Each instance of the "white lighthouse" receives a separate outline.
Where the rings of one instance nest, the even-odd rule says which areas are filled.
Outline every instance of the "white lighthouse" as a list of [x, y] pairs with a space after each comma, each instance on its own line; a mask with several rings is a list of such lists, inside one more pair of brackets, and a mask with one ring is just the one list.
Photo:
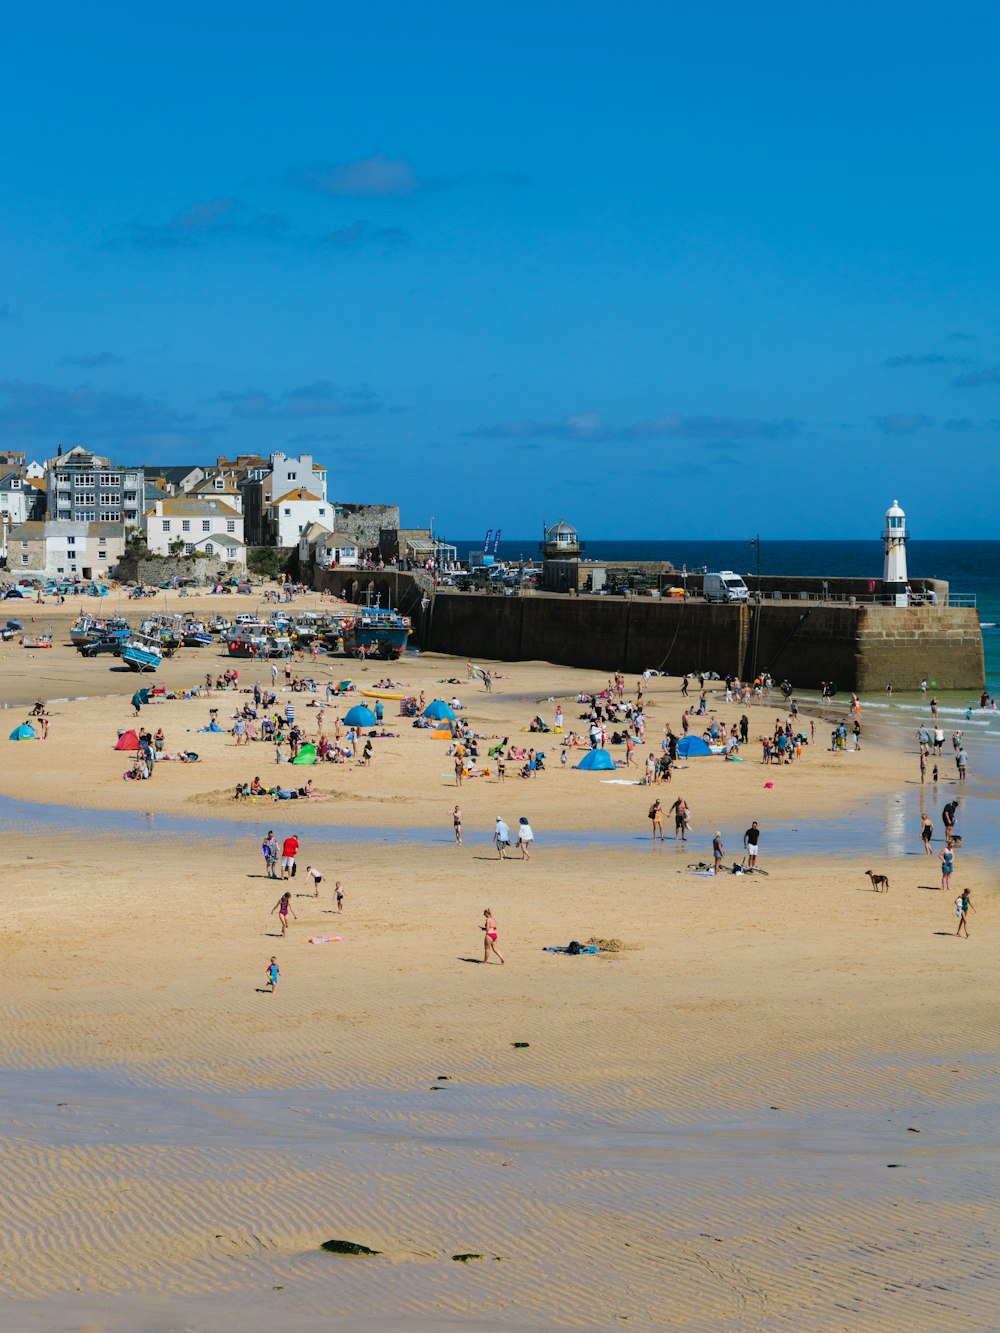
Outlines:
[[894, 499], [885, 516], [885, 527], [883, 532], [884, 548], [883, 592], [890, 604], [904, 606], [908, 605], [906, 554], [905, 548], [908, 535], [905, 524], [905, 513]]

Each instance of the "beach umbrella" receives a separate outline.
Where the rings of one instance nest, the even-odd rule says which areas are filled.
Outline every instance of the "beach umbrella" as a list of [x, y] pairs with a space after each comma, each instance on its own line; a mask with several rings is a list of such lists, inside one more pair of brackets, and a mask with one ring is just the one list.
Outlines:
[[310, 743], [301, 746], [297, 755], [290, 762], [297, 765], [311, 765], [316, 763], [316, 746]]
[[616, 767], [613, 759], [609, 753], [605, 750], [599, 748], [592, 750], [586, 754], [575, 767], [581, 770], [612, 770]]
[[374, 726], [377, 720], [374, 712], [366, 706], [358, 704], [349, 709], [344, 718], [345, 725], [352, 727], [358, 726], [367, 727]]
[[456, 713], [448, 704], [441, 700], [434, 700], [425, 707], [423, 715], [428, 718], [434, 720], [454, 720], [456, 717]]
[[28, 723], [17, 726], [10, 734], [10, 739], [17, 741], [36, 738], [36, 734], [32, 726]]
[[688, 735], [684, 737], [678, 742], [677, 749], [678, 756], [685, 758], [711, 755], [712, 751], [710, 747], [701, 737]]
[[137, 733], [133, 730], [126, 730], [119, 738], [114, 748], [117, 751], [137, 751], [141, 748]]

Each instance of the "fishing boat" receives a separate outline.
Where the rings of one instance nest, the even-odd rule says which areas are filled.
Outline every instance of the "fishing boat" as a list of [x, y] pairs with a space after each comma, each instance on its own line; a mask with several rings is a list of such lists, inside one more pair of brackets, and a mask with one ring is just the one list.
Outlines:
[[140, 635], [136, 635], [123, 645], [121, 656], [130, 669], [137, 672], [151, 672], [157, 670], [161, 663], [163, 654], [157, 642], [153, 639]]
[[389, 660], [396, 660], [402, 655], [411, 631], [410, 617], [401, 616], [395, 609], [382, 609], [377, 606], [364, 608], [352, 619], [345, 621], [343, 637], [345, 651], [348, 656], [377, 657]]
[[239, 658], [263, 659], [269, 656], [267, 638], [263, 634], [247, 632], [234, 633], [227, 641], [227, 651], [229, 656]]
[[69, 629], [70, 642], [76, 647], [110, 636], [119, 638], [123, 641], [132, 635], [132, 630], [127, 620], [120, 618], [104, 619], [82, 614]]
[[188, 620], [181, 625], [181, 645], [185, 647], [202, 647], [210, 645], [214, 638], [202, 621]]

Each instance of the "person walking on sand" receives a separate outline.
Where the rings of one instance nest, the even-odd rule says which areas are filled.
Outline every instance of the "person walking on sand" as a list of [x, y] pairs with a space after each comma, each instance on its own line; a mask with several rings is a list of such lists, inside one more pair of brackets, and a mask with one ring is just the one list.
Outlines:
[[496, 819], [494, 835], [493, 840], [498, 849], [499, 859], [508, 859], [507, 852], [510, 846], [510, 832], [509, 827], [503, 819], [499, 815]]
[[661, 801], [657, 798], [650, 807], [648, 814], [652, 827], [652, 838], [654, 845], [658, 835], [661, 843], [664, 841], [663, 824], [663, 813]]
[[922, 815], [922, 824], [920, 836], [923, 843], [925, 855], [932, 855], [933, 822], [925, 812]]
[[456, 845], [462, 845], [462, 816], [460, 806], [456, 804], [453, 810], [453, 823], [454, 837]]
[[721, 832], [717, 830], [714, 836], [712, 845], [713, 853], [714, 875], [717, 877], [719, 873], [719, 868], [723, 858], [724, 851]]
[[299, 841], [296, 835], [291, 835], [284, 840], [282, 847], [281, 878], [283, 880], [295, 877], [296, 867], [295, 860], [299, 846]]
[[454, 766], [456, 786], [461, 787], [465, 771], [464, 758], [460, 755], [456, 755]]
[[534, 839], [533, 831], [527, 817], [520, 817], [519, 822], [517, 845], [522, 850], [522, 860], [526, 860], [531, 859], [530, 852], [530, 847]]
[[270, 878], [276, 878], [275, 872], [278, 856], [278, 846], [273, 830], [269, 830], [261, 846], [261, 850], [265, 863], [266, 875]]
[[484, 957], [482, 961], [484, 965], [489, 964], [491, 951], [498, 958], [501, 966], [505, 961], [496, 946], [498, 935], [497, 923], [490, 909], [486, 908], [484, 912], [484, 923], [481, 928], [484, 933]]
[[266, 981], [264, 989], [271, 993], [275, 991], [280, 975], [280, 970], [275, 956], [271, 956], [270, 961], [266, 970]]
[[949, 845], [941, 851], [939, 855], [941, 862], [941, 889], [945, 891], [949, 890], [951, 885], [951, 877], [954, 867], [955, 852]]
[[343, 913], [344, 895], [344, 891], [340, 881], [335, 881], [335, 897], [336, 909], [339, 914]]
[[281, 933], [283, 937], [287, 934], [288, 915], [291, 914], [294, 919], [298, 918], [291, 906], [291, 893], [286, 891], [281, 897], [272, 909], [271, 915], [278, 911], [281, 928]]
[[960, 936], [964, 927], [965, 938], [969, 937], [967, 918], [969, 910], [976, 911], [975, 907], [971, 902], [971, 890], [967, 889], [962, 889], [955, 901], [958, 924], [955, 935]]

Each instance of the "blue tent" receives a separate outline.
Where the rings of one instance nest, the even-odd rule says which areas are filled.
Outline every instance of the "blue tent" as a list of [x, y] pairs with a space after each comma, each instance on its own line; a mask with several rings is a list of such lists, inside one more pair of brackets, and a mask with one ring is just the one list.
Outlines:
[[598, 748], [592, 750], [584, 756], [576, 767], [581, 770], [613, 770], [616, 766], [614, 761], [610, 754], [605, 750]]
[[456, 714], [454, 710], [448, 704], [441, 700], [434, 700], [424, 708], [423, 715], [427, 718], [434, 720], [455, 720]]
[[18, 726], [10, 734], [10, 739], [17, 741], [36, 738], [36, 733], [31, 725], [26, 723]]
[[684, 737], [678, 742], [677, 749], [678, 756], [686, 758], [710, 755], [712, 751], [709, 745], [701, 737], [689, 735]]
[[358, 704], [352, 707], [346, 714], [344, 720], [345, 724], [350, 727], [361, 726], [374, 726], [377, 720], [375, 714], [367, 706]]

